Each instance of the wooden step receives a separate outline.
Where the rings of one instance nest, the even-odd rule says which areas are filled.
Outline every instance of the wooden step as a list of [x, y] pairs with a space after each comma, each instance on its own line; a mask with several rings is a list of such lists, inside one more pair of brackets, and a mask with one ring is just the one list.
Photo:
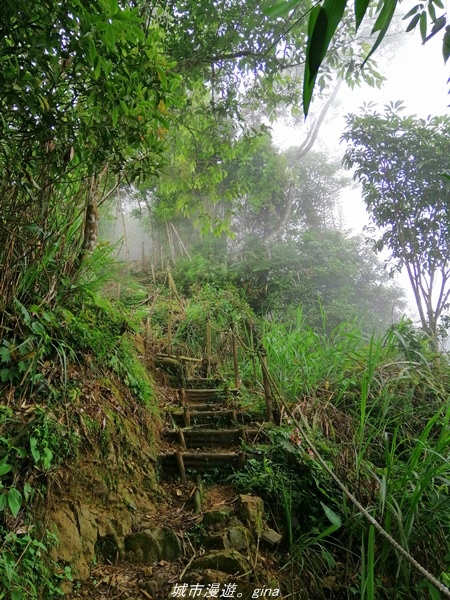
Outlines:
[[[259, 429], [248, 429], [248, 428], [223, 429], [190, 428], [182, 430], [185, 443], [187, 448], [197, 448], [226, 447], [239, 446], [243, 440], [253, 438], [258, 434]], [[179, 430], [174, 430], [164, 432], [164, 437], [169, 441], [173, 443], [180, 443], [180, 434]]]
[[[209, 410], [211, 405], [206, 405], [206, 410], [190, 410], [190, 425], [198, 425], [219, 423], [224, 424], [231, 424], [237, 422], [239, 418], [237, 411], [219, 408], [215, 410]], [[172, 418], [176, 425], [183, 427], [187, 425], [185, 421], [185, 413], [178, 411], [170, 413]]]
[[[211, 453], [201, 452], [181, 452], [185, 470], [203, 473], [213, 469], [218, 469], [222, 472], [227, 473], [243, 468], [247, 459], [245, 453], [241, 452], [224, 452]], [[164, 473], [169, 475], [179, 472], [177, 456], [175, 452], [170, 452], [159, 456], [159, 462]]]
[[224, 385], [224, 381], [220, 378], [203, 378], [198, 377], [194, 378], [186, 378], [186, 389], [208, 389], [215, 388], [213, 389], [222, 388], [223, 390]]
[[194, 402], [226, 402], [226, 395], [223, 389], [212, 388], [210, 389], [185, 389], [185, 398], [187, 403]]

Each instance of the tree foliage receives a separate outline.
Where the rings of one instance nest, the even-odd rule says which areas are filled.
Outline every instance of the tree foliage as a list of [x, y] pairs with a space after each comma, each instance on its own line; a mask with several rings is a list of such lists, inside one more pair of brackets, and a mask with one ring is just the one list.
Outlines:
[[0, 262], [2, 266], [0, 278], [1, 309], [7, 307], [13, 297], [51, 301], [62, 282], [73, 277], [79, 267], [83, 244], [83, 219], [87, 205], [91, 208], [87, 222], [96, 227], [96, 203], [124, 176], [133, 177], [144, 170], [155, 170], [161, 161], [163, 129], [167, 126], [167, 111], [171, 104], [179, 103], [178, 87], [179, 77], [170, 73], [168, 64], [161, 51], [162, 32], [156, 26], [144, 31], [136, 9], [119, 6], [116, 0], [71, 0], [62, 4], [47, 0], [37, 3], [20, 1], [1, 3], [0, 16], [2, 44], [0, 50], [2, 96], [0, 100], [0, 167], [1, 175]]
[[395, 269], [406, 268], [415, 298], [423, 329], [436, 340], [439, 318], [447, 307], [450, 291], [448, 284], [450, 279], [450, 227], [449, 218], [450, 182], [444, 175], [449, 167], [450, 145], [450, 119], [446, 117], [429, 117], [425, 119], [400, 115], [401, 103], [396, 103], [385, 108], [384, 113], [379, 113], [370, 105], [362, 115], [350, 115], [347, 119], [347, 128], [342, 138], [348, 142], [344, 163], [348, 168], [355, 167], [355, 178], [361, 182], [364, 199], [374, 225], [381, 228], [381, 233], [374, 245], [378, 251], [387, 248], [390, 252], [390, 259]]
[[[323, 68], [329, 47], [336, 37], [342, 35], [342, 25], [348, 25], [348, 0], [322, 0], [309, 9], [308, 35], [303, 86], [303, 106], [305, 115], [308, 113], [316, 80], [320, 76], [320, 72]], [[405, 15], [404, 20], [410, 20], [406, 28], [407, 32], [419, 27], [423, 44], [439, 32], [444, 30], [442, 50], [445, 63], [450, 55], [450, 27], [447, 14], [442, 0], [428, 0], [417, 4]], [[376, 38], [362, 65], [354, 65], [358, 69], [365, 65], [384, 39], [390, 27], [400, 1], [396, 0], [381, 0], [373, 11], [373, 4], [368, 0], [356, 0], [354, 4], [354, 22], [355, 32], [358, 31], [365, 17], [373, 13], [375, 17], [371, 32]], [[289, 20], [302, 6], [301, 0], [283, 0], [266, 9], [266, 13], [275, 17], [287, 16]]]
[[382, 330], [398, 318], [400, 310], [404, 307], [403, 294], [392, 282], [375, 256], [360, 237], [347, 237], [339, 231], [318, 231], [310, 230], [305, 232], [295, 241], [291, 239], [274, 245], [269, 250], [257, 240], [249, 240], [239, 261], [234, 262], [232, 267], [237, 281], [246, 292], [250, 304], [257, 314], [271, 314], [287, 320], [300, 305], [308, 325], [317, 330], [324, 326], [323, 318], [326, 314], [326, 328], [329, 332], [341, 323], [356, 321], [367, 334], [375, 329]]

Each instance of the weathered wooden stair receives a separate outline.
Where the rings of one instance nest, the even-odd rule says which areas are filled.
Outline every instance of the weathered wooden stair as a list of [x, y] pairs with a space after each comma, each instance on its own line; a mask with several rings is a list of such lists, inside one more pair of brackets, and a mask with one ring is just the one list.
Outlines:
[[262, 416], [244, 410], [239, 406], [237, 389], [228, 388], [219, 380], [211, 380], [198, 378], [184, 380], [185, 387], [172, 390], [172, 395], [178, 399], [178, 407], [166, 410], [166, 420], [167, 426], [164, 432], [164, 438], [172, 447], [160, 455], [160, 464], [165, 475], [179, 473], [183, 481], [187, 478], [186, 472], [201, 474], [213, 470], [225, 473], [244, 467], [247, 458], [246, 453], [240, 449], [242, 442], [254, 439], [259, 433]]

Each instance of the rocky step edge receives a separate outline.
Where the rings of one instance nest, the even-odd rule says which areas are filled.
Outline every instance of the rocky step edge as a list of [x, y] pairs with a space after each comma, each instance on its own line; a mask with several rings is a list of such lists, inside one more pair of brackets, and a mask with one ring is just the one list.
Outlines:
[[[265, 596], [280, 598], [289, 591], [274, 576], [276, 561], [274, 555], [282, 542], [282, 535], [267, 526], [263, 521], [264, 505], [262, 498], [246, 494], [239, 494], [235, 507], [227, 505], [204, 512], [197, 521], [199, 528], [196, 547], [181, 544], [176, 532], [165, 526], [145, 529], [126, 536], [124, 540], [124, 557], [127, 562], [136, 565], [146, 565], [150, 568], [171, 561], [177, 560], [187, 563], [176, 582], [173, 577], [155, 577], [156, 573], [150, 571], [148, 578], [141, 579], [140, 588], [153, 599], [180, 597], [225, 597], [237, 597], [243, 600]], [[185, 555], [187, 547], [191, 549], [190, 556]], [[214, 590], [218, 591], [216, 596], [211, 596]], [[227, 596], [225, 590], [232, 594]]]

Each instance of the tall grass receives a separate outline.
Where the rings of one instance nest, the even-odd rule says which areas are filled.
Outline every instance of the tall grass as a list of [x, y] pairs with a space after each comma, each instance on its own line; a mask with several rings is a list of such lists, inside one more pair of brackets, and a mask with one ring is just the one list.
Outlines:
[[[330, 334], [314, 331], [306, 326], [300, 311], [295, 323], [288, 326], [271, 323], [266, 324], [264, 339], [271, 371], [294, 410], [301, 411], [319, 447], [334, 464], [334, 470], [391, 535], [425, 567], [438, 577], [450, 572], [450, 402], [450, 371], [445, 357], [436, 358], [424, 343], [412, 347], [408, 342], [418, 339], [403, 323], [399, 329], [393, 328], [384, 336], [365, 338], [353, 325], [342, 325]], [[361, 555], [355, 565], [360, 575], [359, 597], [369, 600], [375, 598], [422, 598], [424, 584], [421, 579], [384, 539], [378, 539], [373, 528], [351, 513], [342, 500], [349, 549], [358, 546], [362, 536]]]

